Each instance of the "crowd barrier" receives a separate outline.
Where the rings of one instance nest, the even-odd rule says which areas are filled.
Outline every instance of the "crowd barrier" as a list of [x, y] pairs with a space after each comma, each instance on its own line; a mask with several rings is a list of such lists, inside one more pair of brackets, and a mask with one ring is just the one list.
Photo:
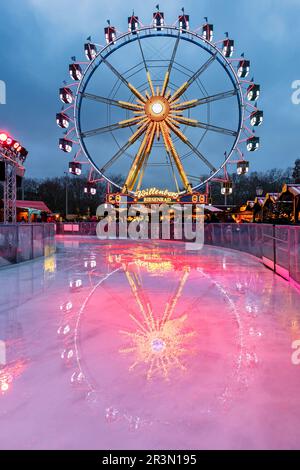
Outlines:
[[229, 224], [222, 223], [218, 224], [205, 224], [205, 243], [208, 244], [237, 250], [251, 254], [261, 259], [264, 264], [286, 279], [294, 282], [300, 286], [300, 226], [279, 226], [267, 224]]
[[0, 267], [33, 259], [42, 256], [49, 256], [55, 252], [55, 224], [26, 224], [20, 223], [18, 224], [0, 224]]

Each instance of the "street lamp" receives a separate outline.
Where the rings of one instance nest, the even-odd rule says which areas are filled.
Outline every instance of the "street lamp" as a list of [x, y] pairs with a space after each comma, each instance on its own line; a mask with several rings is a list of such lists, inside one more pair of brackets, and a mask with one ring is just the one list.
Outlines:
[[65, 215], [67, 221], [68, 211], [68, 181], [69, 177], [68, 172], [65, 171], [64, 174], [66, 175], [65, 180]]
[[264, 191], [262, 187], [258, 186], [256, 189], [256, 195], [257, 197], [261, 197], [262, 196]]

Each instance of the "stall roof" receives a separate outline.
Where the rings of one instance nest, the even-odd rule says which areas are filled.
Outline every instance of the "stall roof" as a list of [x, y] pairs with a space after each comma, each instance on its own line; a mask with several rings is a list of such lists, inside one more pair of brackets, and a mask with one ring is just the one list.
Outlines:
[[17, 208], [27, 209], [31, 209], [36, 210], [43, 212], [51, 213], [50, 209], [49, 209], [43, 201], [35, 201], [21, 200], [17, 200], [16, 203]]
[[213, 213], [219, 212], [223, 212], [223, 210], [213, 206], [205, 205], [205, 210], [208, 210], [210, 212], [215, 212]]
[[280, 194], [281, 193], [267, 193], [264, 201], [263, 206], [267, 203], [268, 200], [270, 200], [274, 203], [278, 201]]
[[296, 197], [300, 196], [300, 184], [285, 184], [282, 189], [282, 191], [280, 195], [280, 197], [285, 193], [289, 192], [290, 193], [294, 196]]
[[256, 204], [260, 204], [258, 205], [263, 206], [265, 199], [264, 197], [256, 197], [254, 203]]

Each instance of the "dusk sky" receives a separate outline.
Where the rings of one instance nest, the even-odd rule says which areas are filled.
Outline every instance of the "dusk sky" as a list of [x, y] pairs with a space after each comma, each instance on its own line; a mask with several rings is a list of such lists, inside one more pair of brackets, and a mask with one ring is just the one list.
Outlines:
[[[55, 114], [62, 107], [58, 97], [58, 90], [64, 79], [68, 80], [68, 66], [71, 56], [84, 59], [82, 48], [87, 37], [91, 35], [96, 42], [104, 44], [103, 29], [108, 18], [121, 31], [127, 31], [127, 18], [134, 10], [144, 24], [150, 24], [156, 1], [92, 0], [81, 1], [67, 0], [11, 0], [1, 4], [0, 45], [0, 80], [5, 81], [7, 89], [7, 105], [0, 105], [0, 128], [8, 131], [22, 142], [30, 152], [26, 164], [28, 178], [62, 175], [67, 168], [68, 159], [58, 148], [58, 139], [61, 134], [55, 123]], [[257, 133], [261, 138], [261, 150], [251, 155], [251, 170], [263, 170], [271, 168], [292, 166], [295, 159], [300, 157], [299, 143], [300, 107], [292, 103], [292, 83], [300, 78], [298, 43], [300, 38], [300, 0], [258, 0], [246, 1], [202, 0], [165, 0], [160, 2], [160, 9], [165, 12], [167, 24], [174, 23], [183, 5], [190, 18], [192, 30], [202, 25], [204, 15], [215, 25], [215, 38], [223, 39], [225, 30], [235, 39], [237, 53], [243, 52], [250, 58], [252, 69], [250, 73], [261, 86], [261, 98], [258, 106], [264, 110], [264, 123]]]

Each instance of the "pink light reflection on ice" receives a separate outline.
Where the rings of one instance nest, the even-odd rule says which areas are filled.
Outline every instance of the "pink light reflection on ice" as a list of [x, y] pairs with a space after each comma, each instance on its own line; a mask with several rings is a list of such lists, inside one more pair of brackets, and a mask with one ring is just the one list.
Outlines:
[[[23, 286], [27, 278], [44, 279], [43, 293], [35, 292], [18, 309], [25, 330], [24, 339], [29, 346], [31, 360], [12, 388], [12, 392], [0, 397], [0, 416], [4, 421], [5, 432], [0, 429], [0, 446], [18, 448], [232, 448], [300, 448], [299, 411], [300, 369], [291, 364], [291, 342], [300, 338], [299, 293], [249, 256], [207, 246], [200, 252], [185, 252], [183, 243], [162, 243], [101, 242], [97, 240], [67, 238], [56, 258], [56, 269], [49, 278], [40, 275], [43, 265], [39, 260], [30, 265], [13, 268]], [[70, 282], [82, 280], [80, 289], [70, 289]], [[26, 436], [22, 431], [22, 422], [29, 424]], [[8, 285], [9, 281], [4, 275], [1, 280]], [[21, 407], [23, 393], [27, 398]]]

